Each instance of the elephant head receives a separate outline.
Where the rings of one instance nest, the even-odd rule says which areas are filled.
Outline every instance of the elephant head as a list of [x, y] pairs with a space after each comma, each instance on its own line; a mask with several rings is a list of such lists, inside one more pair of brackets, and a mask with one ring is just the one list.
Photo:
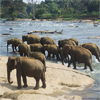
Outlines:
[[14, 39], [11, 39], [7, 40], [7, 53], [8, 51], [8, 45], [12, 44], [13, 40]]
[[14, 68], [15, 70], [16, 62], [16, 57], [10, 57], [8, 58], [7, 67], [7, 78], [9, 83], [13, 83], [13, 81], [10, 81], [10, 73]]
[[62, 47], [63, 41], [64, 40], [59, 40], [58, 42], [59, 48]]
[[23, 42], [27, 41], [27, 35], [23, 35], [22, 38]]
[[73, 47], [67, 44], [65, 44], [63, 48], [61, 50], [61, 56], [63, 66], [64, 64], [64, 56], [66, 55], [68, 58], [68, 54], [72, 48]]

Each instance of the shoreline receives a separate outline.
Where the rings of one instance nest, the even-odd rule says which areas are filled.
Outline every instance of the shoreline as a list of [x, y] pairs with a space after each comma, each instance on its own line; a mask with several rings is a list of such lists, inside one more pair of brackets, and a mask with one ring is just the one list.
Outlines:
[[[31, 98], [34, 98], [36, 100], [60, 100], [58, 99], [65, 100], [82, 100], [82, 97], [77, 95], [71, 94], [70, 91], [81, 91], [90, 86], [90, 87], [94, 84], [94, 80], [85, 73], [84, 73], [80, 71], [69, 68], [66, 66], [60, 64], [54, 63], [52, 63], [48, 61], [46, 61], [47, 70], [45, 74], [46, 74], [46, 82], [47, 86], [46, 89], [40, 88], [38, 90], [34, 90], [33, 88], [35, 84], [35, 82], [33, 78], [27, 77], [28, 85], [28, 86], [29, 87], [20, 89], [21, 90], [16, 89], [17, 85], [16, 74], [16, 70], [13, 70], [11, 73], [11, 77], [13, 81], [13, 84], [10, 85], [7, 81], [6, 65], [8, 57], [6, 56], [0, 56], [0, 89], [0, 100], [8, 100], [6, 99], [13, 100], [11, 99], [18, 100], [25, 100], [29, 99], [30, 100], [34, 100]], [[41, 85], [41, 80], [40, 82], [40, 87]], [[84, 81], [85, 79], [85, 83]]]
[[[89, 19], [77, 19], [69, 20], [57, 19], [36, 19], [34, 20], [26, 18], [20, 19], [15, 18], [17, 19], [13, 20], [6, 20], [5, 18], [4, 22], [7, 21], [61, 21], [74, 22], [80, 22], [93, 24], [93, 20]], [[100, 21], [98, 21], [99, 22], [100, 24]], [[2, 20], [2, 19], [1, 18], [1, 20]]]

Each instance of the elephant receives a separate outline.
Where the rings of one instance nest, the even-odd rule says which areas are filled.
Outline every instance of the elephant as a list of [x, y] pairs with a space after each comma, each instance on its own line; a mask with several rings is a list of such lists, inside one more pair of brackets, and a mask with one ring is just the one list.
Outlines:
[[42, 62], [40, 60], [28, 57], [10, 57], [12, 56], [8, 57], [7, 66], [7, 75], [8, 81], [10, 84], [14, 82], [10, 80], [10, 72], [14, 69], [16, 69], [16, 73], [17, 81], [18, 86], [17, 89], [21, 89], [22, 88], [21, 83], [21, 77], [22, 75], [24, 86], [22, 87], [27, 87], [28, 85], [27, 86], [27, 81], [26, 76], [30, 77], [34, 77], [34, 78], [36, 81], [36, 87], [35, 85], [34, 89], [39, 89], [39, 81], [41, 78], [42, 84], [42, 88], [46, 88], [45, 77], [45, 71], [44, 66]]
[[75, 38], [71, 38], [68, 40], [70, 40], [74, 41], [77, 46], [79, 45], [79, 41]]
[[38, 35], [34, 35], [30, 34], [32, 35], [22, 35], [22, 38], [23, 42], [27, 41], [27, 44], [40, 43], [40, 39], [41, 39]]
[[40, 43], [43, 45], [46, 44], [56, 44], [56, 43], [52, 38], [48, 37], [41, 37]]
[[17, 38], [15, 38], [7, 40], [7, 53], [8, 51], [8, 45], [12, 44], [12, 47], [14, 53], [14, 49], [17, 51], [16, 47], [20, 44], [24, 43], [21, 39]]
[[51, 59], [51, 56], [49, 55], [53, 54], [53, 58], [55, 54], [58, 60], [61, 58], [59, 58], [60, 50], [58, 46], [54, 44], [44, 44], [43, 46], [44, 50], [47, 50], [48, 52], [47, 60], [48, 58]]
[[63, 55], [66, 56], [64, 55], [69, 54], [71, 57], [70, 62], [69, 60], [68, 67], [69, 67], [72, 62], [75, 70], [76, 68], [76, 62], [80, 63], [84, 63], [85, 64], [85, 68], [83, 69], [87, 69], [87, 66], [89, 66], [90, 70], [93, 71], [92, 67], [91, 66], [92, 55], [90, 51], [89, 50], [79, 46], [72, 46], [67, 44], [65, 45], [64, 46], [61, 51], [62, 62], [63, 66], [64, 64], [63, 58], [64, 59]]
[[46, 72], [46, 59], [44, 54], [40, 52], [31, 52], [30, 51], [29, 56], [39, 60], [44, 64], [45, 70]]
[[20, 54], [20, 56], [24, 56], [23, 55], [28, 57], [30, 52], [30, 46], [28, 44], [22, 43], [23, 44], [19, 44], [18, 47], [19, 51], [18, 51]]
[[65, 44], [72, 45], [76, 46], [75, 42], [71, 40], [67, 39], [63, 39], [65, 40], [59, 40], [58, 42], [59, 48], [63, 47]]
[[42, 43], [36, 43], [34, 44], [30, 44], [30, 48], [31, 52], [37, 52], [35, 51], [42, 52], [44, 55], [45, 53], [45, 52], [42, 45], [40, 44]]
[[98, 46], [96, 45], [98, 44], [92, 43], [84, 43], [86, 44], [81, 44], [79, 45], [89, 50], [92, 54], [92, 56], [93, 54], [96, 58], [100, 63], [100, 50]]

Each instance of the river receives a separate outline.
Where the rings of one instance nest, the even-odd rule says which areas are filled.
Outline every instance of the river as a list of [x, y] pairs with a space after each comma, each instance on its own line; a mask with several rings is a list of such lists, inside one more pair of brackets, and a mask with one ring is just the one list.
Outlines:
[[[4, 21], [0, 20], [0, 55], [5, 56], [20, 56], [17, 54], [12, 54], [12, 49], [10, 44], [9, 48], [9, 52], [7, 54], [7, 40], [10, 39], [14, 38], [18, 38], [22, 39], [22, 35], [27, 35], [28, 32], [33, 31], [54, 31], [56, 30], [60, 32], [63, 28], [63, 34], [58, 34], [56, 33], [52, 34], [48, 34], [42, 33], [44, 34], [38, 33], [33, 33], [40, 36], [41, 37], [49, 37], [53, 38], [56, 42], [56, 44], [58, 44], [58, 40], [61, 39], [75, 38], [78, 39], [79, 43], [79, 44], [92, 42], [93, 43], [97, 44], [99, 47], [100, 49], [100, 38], [98, 39], [88, 39], [88, 37], [91, 37], [100, 36], [100, 25], [97, 26], [99, 27], [94, 27], [93, 24], [85, 23], [77, 21], [76, 22], [60, 21], [22, 21]], [[88, 100], [100, 100], [100, 61], [99, 63], [93, 55], [92, 63], [92, 66], [94, 70], [92, 73], [89, 69], [85, 70], [82, 70], [84, 65], [83, 64], [79, 65], [77, 63], [77, 69], [86, 73], [90, 75], [95, 81], [95, 82], [92, 86], [85, 89], [82, 92], [78, 91], [71, 91], [73, 94], [81, 96], [86, 100], [87, 100], [86, 98], [90, 99]], [[2, 36], [2, 34], [12, 34], [7, 36]], [[62, 63], [60, 62], [56, 62], [60, 64]], [[65, 64], [66, 66], [68, 65], [66, 64]], [[73, 27], [68, 27], [71, 26]], [[76, 27], [77, 26], [79, 27]], [[51, 61], [52, 63], [52, 60]]]

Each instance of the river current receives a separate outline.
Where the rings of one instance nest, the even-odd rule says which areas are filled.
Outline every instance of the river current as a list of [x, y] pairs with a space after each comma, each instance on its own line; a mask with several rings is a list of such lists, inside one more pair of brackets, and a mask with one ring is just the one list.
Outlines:
[[[54, 34], [37, 33], [33, 33], [40, 36], [41, 37], [49, 37], [53, 38], [56, 42], [57, 46], [58, 44], [58, 40], [61, 39], [75, 38], [78, 39], [79, 43], [79, 44], [92, 42], [93, 43], [97, 44], [99, 47], [100, 49], [100, 38], [96, 39], [89, 39], [89, 37], [91, 37], [100, 36], [100, 25], [97, 26], [99, 27], [94, 27], [93, 24], [85, 23], [77, 21], [76, 22], [60, 21], [4, 21], [0, 20], [0, 55], [5, 56], [20, 56], [17, 54], [12, 54], [12, 49], [10, 44], [9, 48], [9, 52], [7, 54], [7, 40], [10, 39], [14, 38], [18, 38], [22, 39], [22, 35], [27, 35], [28, 32], [35, 31], [53, 31], [57, 30], [59, 33], [63, 28], [63, 34], [54, 33]], [[83, 90], [82, 92], [78, 91], [71, 91], [73, 94], [78, 95], [83, 97], [83, 99], [89, 98], [87, 99], [92, 100], [100, 100], [100, 62], [97, 61], [95, 57], [96, 56], [92, 56], [92, 66], [94, 70], [93, 72], [90, 72], [89, 67], [87, 70], [83, 70], [84, 66], [83, 64], [77, 64], [77, 69], [86, 73], [95, 80], [95, 83], [90, 87]], [[11, 34], [7, 36], [5, 36], [1, 35], [4, 34]], [[61, 62], [54, 62], [61, 64]], [[67, 64], [64, 65], [67, 66]], [[52, 63], [52, 60], [51, 61]]]

